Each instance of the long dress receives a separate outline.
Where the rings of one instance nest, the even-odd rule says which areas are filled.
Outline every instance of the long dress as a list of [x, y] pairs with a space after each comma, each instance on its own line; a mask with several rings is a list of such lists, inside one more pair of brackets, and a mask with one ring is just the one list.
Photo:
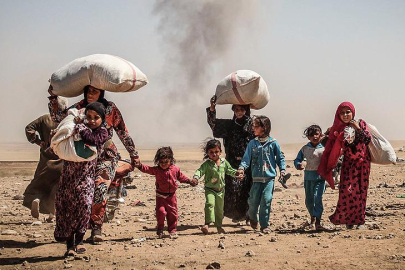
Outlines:
[[44, 147], [40, 149], [40, 157], [34, 176], [32, 180], [25, 190], [24, 195], [23, 205], [28, 208], [31, 208], [32, 201], [36, 199], [40, 199], [39, 212], [45, 214], [55, 213], [55, 195], [61, 174], [63, 163], [63, 161], [48, 148], [50, 144], [50, 134], [51, 130], [56, 128], [57, 124], [53, 122], [49, 114], [46, 114], [36, 119], [26, 126], [25, 131], [28, 141], [39, 145], [42, 141], [45, 143]]
[[339, 198], [335, 212], [329, 217], [331, 222], [336, 225], [340, 224], [353, 225], [361, 225], [365, 223], [365, 213], [370, 170], [371, 157], [367, 146], [370, 142], [371, 136], [367, 129], [365, 121], [360, 120], [359, 124], [361, 129], [356, 132], [356, 136], [354, 141], [352, 144], [344, 143], [343, 150], [344, 157], [341, 169], [341, 174], [339, 188]]
[[[56, 241], [64, 241], [72, 237], [72, 235], [78, 233], [83, 235], [86, 231], [90, 218], [94, 193], [97, 158], [87, 162], [77, 162], [65, 161], [62, 170], [62, 175], [56, 195], [55, 205], [56, 213], [56, 225], [54, 234]], [[92, 131], [87, 127], [82, 124], [76, 126], [83, 140], [87, 143], [96, 146], [99, 156], [101, 155], [102, 147], [108, 136], [107, 131], [105, 127], [100, 127]]]
[[[128, 152], [131, 158], [139, 156], [134, 143], [128, 131], [121, 113], [116, 105], [112, 102], [108, 100], [108, 106], [106, 106], [105, 119], [105, 126], [108, 131], [108, 136], [109, 140], [105, 143], [103, 155], [98, 160], [96, 171], [96, 176], [101, 176], [96, 178], [95, 191], [91, 221], [92, 226], [97, 225], [102, 226], [106, 208], [108, 189], [115, 176], [118, 160], [121, 158], [117, 149], [112, 140], [114, 130]], [[66, 117], [68, 109], [74, 108], [79, 109], [85, 108], [85, 101], [83, 100], [73, 105], [69, 108], [65, 110], [61, 110], [58, 106], [56, 98], [49, 97], [50, 102], [49, 102], [48, 107], [53, 120], [58, 123]]]
[[[234, 169], [238, 169], [248, 143], [254, 136], [251, 126], [251, 119], [249, 116], [243, 124], [239, 124], [233, 119], [216, 119], [216, 111], [210, 111], [209, 106], [206, 110], [207, 114], [207, 121], [213, 132], [213, 136], [217, 138], [222, 138], [224, 144], [226, 159]], [[243, 181], [239, 181], [233, 177], [226, 175], [225, 178], [224, 215], [225, 216], [234, 220], [243, 220], [247, 218], [249, 192], [252, 185], [252, 177], [249, 169], [245, 173], [245, 178]]]

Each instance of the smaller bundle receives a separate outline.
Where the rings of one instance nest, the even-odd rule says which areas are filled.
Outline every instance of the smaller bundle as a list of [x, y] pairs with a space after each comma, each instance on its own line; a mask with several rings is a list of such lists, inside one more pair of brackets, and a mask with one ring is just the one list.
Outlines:
[[216, 89], [216, 94], [215, 94], [217, 98], [216, 103], [221, 104], [250, 105], [251, 108], [256, 110], [264, 108], [267, 104], [269, 102], [270, 96], [267, 85], [263, 79], [260, 75], [253, 71], [247, 70], [239, 70], [232, 73], [223, 79], [218, 85]]
[[84, 143], [78, 133], [73, 135], [76, 125], [73, 119], [78, 116], [82, 118], [84, 117], [83, 113], [84, 109], [80, 110], [73, 108], [68, 111], [68, 115], [61, 121], [57, 128], [57, 131], [51, 140], [51, 147], [55, 154], [60, 158], [64, 160], [76, 162], [85, 162], [93, 160], [97, 157], [97, 150], [95, 146], [91, 146]]
[[372, 125], [367, 123], [367, 128], [371, 135], [371, 141], [368, 146], [370, 152], [371, 158], [371, 162], [374, 163], [384, 165], [392, 164], [396, 164], [396, 155], [395, 151], [387, 139], [386, 139], [381, 135], [376, 127]]

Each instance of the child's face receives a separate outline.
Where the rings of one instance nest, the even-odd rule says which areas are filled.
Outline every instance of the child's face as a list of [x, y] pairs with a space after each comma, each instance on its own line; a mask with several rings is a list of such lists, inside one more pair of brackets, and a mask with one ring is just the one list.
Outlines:
[[350, 122], [353, 118], [353, 114], [350, 108], [348, 107], [343, 107], [340, 112], [340, 119], [346, 124]]
[[94, 129], [98, 128], [102, 123], [102, 119], [100, 115], [96, 112], [92, 110], [87, 110], [86, 114], [86, 118], [88, 122], [87, 125], [89, 128]]
[[252, 126], [253, 131], [255, 136], [259, 137], [263, 137], [264, 135], [265, 130], [264, 127], [263, 127], [256, 121], [255, 121]]
[[207, 153], [210, 159], [214, 161], [217, 161], [220, 157], [221, 153], [221, 149], [217, 146], [214, 148], [208, 149]]
[[234, 108], [234, 113], [237, 119], [239, 119], [243, 117], [245, 115], [246, 111], [242, 106], [240, 106], [236, 105]]
[[313, 134], [307, 137], [310, 140], [311, 144], [315, 146], [319, 144], [320, 143], [321, 133], [319, 130], [316, 130]]
[[159, 167], [163, 169], [164, 170], [170, 167], [171, 163], [171, 160], [168, 158], [164, 158], [160, 159], [158, 163]]

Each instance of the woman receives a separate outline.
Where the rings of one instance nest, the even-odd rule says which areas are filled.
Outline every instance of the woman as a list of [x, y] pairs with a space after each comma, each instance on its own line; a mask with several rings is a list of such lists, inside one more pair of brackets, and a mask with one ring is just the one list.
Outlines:
[[[224, 144], [226, 159], [234, 169], [238, 168], [245, 152], [246, 147], [250, 140], [254, 138], [254, 134], [251, 127], [250, 106], [248, 105], [233, 105], [232, 108], [234, 115], [232, 119], [217, 119], [215, 107], [216, 105], [216, 96], [213, 96], [210, 101], [211, 106], [206, 109], [207, 115], [207, 121], [213, 132], [213, 136], [217, 138], [222, 138]], [[231, 218], [233, 222], [236, 222], [244, 220], [248, 221], [247, 212], [249, 208], [248, 203], [249, 192], [252, 184], [251, 172], [246, 172], [244, 181], [238, 181], [233, 177], [226, 175], [225, 180], [224, 216]]]
[[[102, 232], [102, 228], [106, 207], [108, 189], [115, 175], [117, 164], [120, 156], [116, 147], [112, 139], [114, 129], [130, 156], [132, 163], [139, 157], [132, 139], [129, 134], [120, 111], [114, 103], [104, 98], [105, 91], [89, 85], [84, 88], [84, 99], [68, 108], [74, 108], [81, 109], [86, 107], [89, 103], [97, 101], [101, 103], [106, 107], [105, 124], [109, 135], [109, 139], [104, 146], [104, 152], [98, 160], [96, 173], [95, 190], [90, 223], [92, 231], [91, 236], [91, 240], [95, 242], [103, 242]], [[57, 96], [52, 93], [52, 86], [47, 90], [50, 94], [48, 107], [53, 120], [58, 123], [66, 117], [68, 109], [62, 110], [58, 107], [56, 100]]]
[[[369, 180], [371, 156], [367, 146], [370, 142], [371, 136], [367, 129], [367, 125], [365, 121], [360, 119], [358, 121], [354, 119], [355, 113], [355, 107], [349, 102], [342, 102], [337, 109], [334, 122], [329, 133], [329, 138], [317, 172], [331, 185], [334, 190], [334, 183], [332, 175], [333, 170], [336, 166], [340, 154], [343, 153], [343, 160], [341, 170], [339, 189], [339, 198], [335, 212], [330, 217], [331, 222], [336, 225], [341, 224], [346, 224], [347, 228], [351, 229], [355, 227], [358, 229], [364, 229], [366, 203]], [[352, 127], [355, 131], [354, 141], [344, 139], [345, 135], [345, 128]]]

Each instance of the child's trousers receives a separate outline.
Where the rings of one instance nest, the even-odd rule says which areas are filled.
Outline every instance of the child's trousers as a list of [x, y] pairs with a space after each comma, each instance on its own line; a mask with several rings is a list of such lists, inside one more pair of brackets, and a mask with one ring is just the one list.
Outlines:
[[267, 228], [269, 225], [269, 220], [274, 187], [274, 179], [271, 180], [264, 183], [260, 182], [253, 182], [250, 192], [248, 201], [249, 207], [248, 213], [251, 220], [256, 221], [258, 220], [257, 215], [259, 207], [260, 205], [259, 216], [259, 221], [261, 229]]
[[165, 217], [167, 218], [168, 230], [169, 233], [173, 233], [177, 231], [178, 210], [177, 209], [177, 198], [175, 193], [165, 198], [157, 196], [156, 197], [156, 210], [157, 226], [157, 230], [162, 230], [164, 229], [164, 225]]
[[224, 214], [224, 200], [225, 190], [219, 192], [209, 189], [206, 188], [205, 191], [206, 202], [205, 205], [205, 224], [207, 225], [211, 223], [215, 223], [214, 224], [217, 228], [222, 227], [222, 225]]
[[311, 216], [312, 217], [316, 217], [320, 220], [323, 212], [323, 206], [322, 199], [325, 189], [325, 180], [304, 180], [305, 198], [305, 203], [308, 211]]

